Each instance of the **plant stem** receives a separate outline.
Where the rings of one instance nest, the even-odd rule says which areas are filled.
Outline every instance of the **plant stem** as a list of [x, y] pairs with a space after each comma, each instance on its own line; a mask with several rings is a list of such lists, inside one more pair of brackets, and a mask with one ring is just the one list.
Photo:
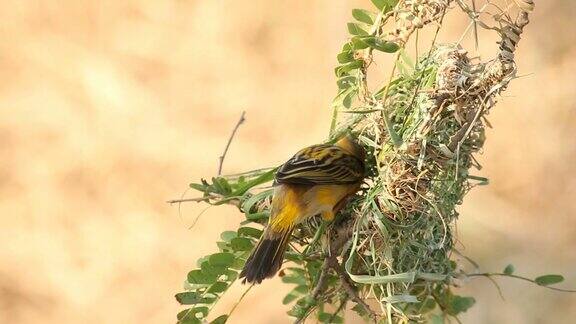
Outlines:
[[512, 274], [498, 273], [474, 273], [472, 274], [466, 274], [467, 277], [487, 277], [489, 278], [495, 276], [509, 277], [533, 283], [544, 288], [562, 292], [568, 292], [572, 293], [576, 292], [576, 290], [566, 289], [547, 286], [538, 284], [535, 280], [525, 277]]

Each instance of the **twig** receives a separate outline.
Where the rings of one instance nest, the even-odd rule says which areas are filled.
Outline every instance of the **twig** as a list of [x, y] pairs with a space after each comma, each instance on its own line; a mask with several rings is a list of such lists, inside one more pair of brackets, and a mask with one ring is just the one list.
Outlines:
[[307, 245], [303, 252], [304, 257], [308, 256], [310, 250], [312, 246], [314, 246], [319, 240], [324, 232], [325, 228], [326, 227], [325, 222], [322, 222], [318, 228], [313, 238], [312, 239]]
[[496, 280], [494, 278], [490, 277], [485, 277], [490, 281], [491, 281], [494, 286], [495, 286], [502, 301], [505, 301], [505, 299], [500, 286]]
[[576, 290], [566, 289], [547, 286], [538, 284], [535, 280], [528, 278], [512, 274], [498, 273], [474, 273], [472, 274], [466, 274], [467, 277], [487, 277], [489, 278], [494, 276], [498, 276], [509, 277], [526, 281], [533, 283], [544, 288], [562, 292], [566, 292], [575, 293], [576, 291]]
[[219, 204], [223, 204], [224, 203], [235, 206], [239, 208], [241, 207], [241, 203], [238, 197], [226, 197], [219, 195], [211, 194], [202, 197], [183, 199], [169, 200], [166, 202], [171, 204], [175, 203], [190, 202], [204, 202], [208, 203], [212, 205], [217, 204], [210, 201], [213, 199], [220, 199], [216, 202]]
[[334, 318], [343, 310], [346, 305], [346, 304], [348, 300], [348, 296], [346, 296], [341, 302], [339, 306], [336, 310], [331, 316], [328, 321], [328, 323], [333, 323]]
[[245, 111], [243, 111], [240, 117], [229, 138], [222, 155], [219, 157], [219, 161], [218, 174], [220, 176], [222, 172], [223, 163], [228, 150], [233, 139], [239, 127], [245, 120]]
[[335, 270], [340, 280], [342, 286], [345, 290], [350, 298], [355, 302], [361, 305], [369, 314], [369, 315], [373, 320], [376, 323], [378, 319], [378, 316], [369, 306], [358, 294], [354, 286], [351, 282], [351, 280], [347, 273], [343, 270], [341, 266], [337, 260], [334, 256], [328, 256], [326, 260], [329, 260], [331, 268]]
[[[315, 285], [309, 296], [311, 296], [314, 300], [318, 300], [319, 297], [324, 291], [329, 270], [332, 268], [336, 269], [339, 266], [336, 257], [340, 254], [343, 247], [351, 236], [350, 228], [344, 223], [340, 223], [339, 226], [330, 227], [330, 243], [328, 252], [324, 258], [324, 260], [318, 280]], [[296, 319], [295, 324], [300, 324], [304, 322], [313, 309], [315, 307], [310, 307], [302, 317]], [[326, 223], [322, 223], [321, 227], [320, 227], [315, 236], [320, 237], [325, 230], [319, 230], [324, 227]], [[337, 264], [336, 268], [334, 268], [334, 264]], [[308, 253], [305, 249], [304, 254]]]
[[436, 302], [442, 312], [445, 317], [448, 316], [452, 316], [459, 324], [463, 324], [462, 323], [459, 318], [455, 315], [449, 315], [447, 311], [446, 307], [442, 302], [438, 296], [433, 292], [431, 294], [433, 298]]
[[[477, 20], [473, 20], [474, 33], [475, 43], [475, 48], [477, 52], [479, 48], [478, 33], [478, 25], [476, 21]], [[476, 5], [475, 0], [472, 0], [472, 8], [475, 15], [478, 15], [478, 13], [476, 9]]]
[[234, 311], [242, 301], [244, 298], [248, 293], [254, 286], [254, 283], [247, 288], [241, 296], [239, 300], [235, 303], [227, 315], [228, 317], [229, 318], [232, 314]]
[[[330, 269], [330, 260], [328, 255], [324, 260], [318, 279], [315, 286], [310, 295], [316, 301], [324, 290], [324, 288], [329, 269]], [[302, 324], [312, 311], [315, 308], [311, 305], [302, 317], [296, 319], [295, 324]]]
[[321, 270], [318, 281], [317, 281], [316, 285], [311, 294], [314, 299], [317, 300], [319, 296], [322, 292], [324, 288], [328, 272], [330, 268], [331, 264], [330, 260], [331, 256], [327, 256], [324, 261]]
[[212, 195], [208, 195], [208, 196], [194, 198], [178, 199], [165, 201], [170, 204], [186, 202], [204, 202], [209, 200], [210, 199], [218, 198], [218, 196]]

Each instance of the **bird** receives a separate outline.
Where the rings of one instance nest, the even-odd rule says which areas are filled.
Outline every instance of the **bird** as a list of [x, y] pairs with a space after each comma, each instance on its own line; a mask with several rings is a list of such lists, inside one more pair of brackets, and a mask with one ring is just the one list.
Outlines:
[[334, 144], [319, 144], [310, 146], [300, 150], [284, 164], [279, 167], [275, 175], [274, 188], [269, 221], [259, 241], [250, 254], [240, 274], [243, 283], [260, 284], [264, 279], [274, 277], [279, 270], [283, 261], [285, 251], [295, 227], [309, 218], [319, 215], [327, 222], [332, 221], [336, 213], [346, 205], [348, 198], [354, 195], [359, 190], [365, 176], [364, 163], [365, 151], [362, 146], [358, 144], [353, 136], [349, 133], [341, 138]]

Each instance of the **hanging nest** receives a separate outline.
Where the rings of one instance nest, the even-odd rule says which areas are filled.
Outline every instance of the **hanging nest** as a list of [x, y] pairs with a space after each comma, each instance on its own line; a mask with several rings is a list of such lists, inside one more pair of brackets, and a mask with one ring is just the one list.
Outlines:
[[[387, 94], [366, 101], [373, 114], [357, 122], [353, 128], [359, 131], [360, 139], [372, 154], [371, 173], [365, 189], [348, 211], [351, 220], [343, 226], [353, 226], [350, 248], [341, 250], [350, 279], [362, 288], [365, 295], [380, 304], [383, 316], [396, 321], [423, 320], [423, 311], [438, 306], [451, 316], [466, 310], [475, 301], [471, 298], [454, 296], [449, 288], [466, 275], [451, 257], [455, 243], [454, 229], [458, 215], [456, 208], [470, 189], [477, 185], [487, 183], [486, 179], [474, 175], [474, 169], [481, 169], [473, 155], [481, 151], [485, 140], [486, 116], [494, 105], [499, 95], [516, 75], [514, 53], [523, 28], [528, 22], [528, 12], [521, 8], [516, 21], [500, 19], [501, 26], [498, 30], [501, 36], [499, 52], [495, 59], [485, 62], [474, 61], [460, 45], [449, 44], [437, 45], [413, 67], [405, 66], [385, 90]], [[448, 6], [449, 1], [428, 1], [434, 5], [428, 12], [417, 5], [416, 18], [420, 12], [427, 12], [432, 18], [418, 20], [428, 22], [440, 19], [438, 3]], [[397, 30], [387, 36], [397, 40], [420, 25], [410, 23], [408, 28]], [[406, 1], [406, 6], [414, 9], [415, 3]], [[462, 307], [451, 310], [456, 300]]]

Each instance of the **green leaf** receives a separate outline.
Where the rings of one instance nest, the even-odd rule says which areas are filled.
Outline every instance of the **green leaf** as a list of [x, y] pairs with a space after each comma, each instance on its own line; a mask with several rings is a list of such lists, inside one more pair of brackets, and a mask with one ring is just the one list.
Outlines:
[[286, 313], [290, 316], [298, 318], [302, 318], [306, 315], [307, 311], [307, 309], [303, 307], [297, 303]]
[[354, 311], [359, 315], [362, 317], [365, 317], [369, 315], [369, 314], [363, 306], [359, 304], [357, 304], [351, 309]]
[[204, 256], [200, 258], [199, 258], [196, 263], [197, 267], [201, 267], [202, 263], [206, 262], [207, 260], [208, 262], [208, 256]]
[[292, 274], [294, 275], [287, 275], [283, 277], [282, 278], [282, 282], [287, 283], [302, 285], [306, 285], [307, 284], [306, 279], [305, 277], [297, 274]]
[[347, 26], [348, 30], [351, 35], [359, 36], [363, 36], [368, 35], [368, 32], [361, 27], [360, 24], [354, 23], [348, 23]]
[[228, 315], [222, 315], [218, 317], [217, 318], [210, 322], [210, 324], [222, 324], [226, 323], [227, 319], [228, 319]]
[[225, 280], [229, 282], [231, 282], [237, 279], [238, 275], [239, 274], [235, 271], [228, 269], [225, 274], [226, 278]]
[[184, 305], [191, 305], [200, 303], [201, 304], [210, 304], [214, 302], [216, 298], [204, 297], [200, 296], [198, 293], [194, 292], [186, 292], [182, 293], [179, 293], [175, 295], [176, 300], [181, 304]]
[[231, 246], [234, 251], [249, 251], [253, 248], [253, 244], [251, 240], [247, 238], [243, 237], [238, 237], [231, 240]]
[[434, 314], [430, 316], [430, 324], [443, 324], [445, 323], [443, 318], [442, 316], [437, 314]]
[[335, 107], [342, 105], [344, 106], [349, 105], [345, 108], [349, 108], [351, 103], [352, 98], [357, 94], [358, 90], [357, 86], [353, 86], [339, 91], [337, 95], [333, 100], [332, 103], [334, 107]]
[[238, 230], [238, 234], [241, 236], [246, 237], [250, 237], [258, 239], [262, 236], [262, 230], [250, 227], [240, 227]]
[[362, 41], [368, 45], [370, 47], [377, 50], [388, 53], [393, 53], [399, 50], [399, 46], [393, 42], [388, 42], [376, 37], [364, 37], [366, 38], [362, 38]]
[[216, 282], [208, 288], [206, 292], [211, 293], [216, 293], [214, 294], [225, 292], [228, 287], [228, 283], [224, 282]]
[[356, 77], [352, 76], [345, 76], [341, 78], [340, 77], [337, 81], [337, 84], [339, 89], [345, 89], [355, 85], [356, 81]]
[[355, 69], [361, 68], [363, 65], [363, 61], [361, 60], [355, 60], [345, 65], [343, 65], [337, 68], [336, 73], [338, 77], [344, 76], [347, 73]]
[[198, 319], [201, 318], [205, 318], [208, 314], [209, 310], [208, 307], [202, 306], [198, 307], [195, 307], [184, 310], [178, 313], [177, 318], [180, 324], [181, 323], [200, 323], [202, 322]]
[[476, 176], [472, 175], [467, 175], [467, 178], [473, 180], [478, 181], [477, 185], [488, 185], [489, 183], [489, 179], [485, 177]]
[[305, 286], [307, 285], [306, 276], [306, 270], [299, 268], [294, 267], [290, 267], [285, 269], [285, 274], [282, 278], [283, 283], [289, 283], [296, 284], [300, 286]]
[[350, 62], [354, 60], [354, 55], [352, 51], [345, 51], [347, 52], [342, 52], [337, 55], [337, 58], [338, 62], [342, 64]]
[[386, 6], [386, 5], [388, 1], [384, 0], [371, 0], [374, 5], [380, 10], [383, 10], [384, 6]]
[[405, 66], [408, 70], [409, 69], [411, 73], [413, 71], [415, 67], [414, 63], [410, 57], [408, 53], [405, 49], [404, 49], [400, 51], [400, 55]]
[[178, 324], [200, 324], [201, 322], [195, 315], [194, 308], [190, 308], [182, 311], [177, 314]]
[[420, 303], [420, 313], [426, 313], [431, 311], [435, 309], [436, 305], [436, 301], [434, 300], [435, 299], [430, 297]]
[[181, 304], [184, 305], [195, 304], [196, 302], [195, 301], [200, 298], [199, 294], [195, 292], [187, 292], [183, 293], [179, 293], [175, 295], [176, 300]]
[[343, 318], [337, 315], [334, 315], [330, 313], [323, 313], [325, 312], [318, 314], [318, 320], [323, 323], [344, 323]]
[[220, 241], [216, 243], [220, 251], [229, 251], [231, 249], [228, 242], [226, 242]]
[[285, 296], [282, 302], [285, 305], [290, 303], [307, 292], [309, 288], [305, 285], [300, 285], [295, 288], [289, 293]]
[[561, 275], [553, 274], [549, 274], [547, 275], [540, 276], [536, 278], [535, 277], [535, 281], [538, 285], [545, 286], [546, 286], [558, 283], [564, 281], [564, 277]]
[[380, 10], [384, 12], [388, 12], [389, 11], [394, 7], [395, 7], [398, 2], [398, 0], [371, 0], [374, 5]]
[[225, 266], [215, 266], [210, 264], [209, 261], [208, 261], [201, 263], [201, 269], [202, 273], [211, 276], [217, 277], [223, 274], [227, 271], [227, 267]]
[[455, 295], [450, 298], [450, 304], [447, 310], [448, 313], [452, 315], [456, 315], [466, 311], [475, 304], [475, 299], [472, 297], [464, 297]]
[[311, 296], [307, 295], [299, 299], [297, 303], [302, 306], [307, 307], [309, 307], [317, 305], [318, 301], [316, 300]]
[[232, 265], [234, 261], [235, 257], [233, 254], [224, 252], [223, 253], [219, 253], [213, 254], [209, 256], [209, 261], [210, 265], [215, 266], [224, 266], [226, 267]]
[[353, 49], [355, 50], [359, 50], [364, 49], [369, 47], [369, 45], [365, 42], [364, 42], [362, 37], [353, 37], [351, 40]]
[[509, 275], [513, 274], [513, 273], [515, 269], [513, 265], [512, 264], [508, 264], [505, 268], [503, 272], [504, 274]]
[[248, 252], [246, 251], [241, 251], [240, 253], [241, 255], [235, 259], [235, 261], [230, 267], [230, 269], [240, 270], [243, 269], [243, 268], [245, 264], [245, 258], [249, 257], [248, 256], [247, 254]]
[[385, 12], [391, 11], [389, 10], [393, 8], [399, 3], [398, 2], [398, 0], [371, 0], [374, 5], [380, 10], [382, 10]]
[[189, 187], [198, 191], [205, 192], [207, 188], [208, 187], [202, 184], [190, 183]]
[[200, 319], [194, 318], [186, 318], [188, 319], [180, 320], [176, 323], [178, 324], [202, 324], [202, 321]]
[[273, 194], [273, 189], [269, 189], [250, 196], [250, 198], [246, 199], [242, 205], [242, 209], [245, 213], [248, 218], [252, 213], [253, 212], [257, 212], [256, 208], [257, 204]]
[[291, 294], [293, 293], [289, 293], [283, 298], [282, 303], [284, 305], [286, 305], [292, 302], [299, 297], [299, 295]]
[[374, 22], [375, 14], [369, 11], [362, 9], [353, 9], [352, 11], [352, 15], [355, 19], [359, 21], [370, 25], [374, 24]]
[[253, 187], [273, 180], [276, 172], [277, 168], [268, 171], [262, 174], [256, 178], [246, 182], [238, 187], [231, 196], [240, 196], [244, 195], [244, 193]]
[[226, 242], [230, 242], [233, 238], [237, 237], [238, 235], [236, 232], [232, 231], [224, 231], [226, 232], [222, 232], [220, 236], [222, 240]]
[[293, 267], [289, 267], [285, 269], [286, 270], [284, 271], [289, 273], [289, 275], [293, 275], [306, 276], [306, 270], [302, 269], [303, 268]]
[[246, 215], [247, 220], [252, 221], [257, 221], [263, 219], [269, 218], [270, 214], [270, 212], [266, 211], [262, 212], [254, 213]]
[[353, 97], [355, 94], [355, 92], [351, 91], [345, 96], [342, 102], [343, 106], [346, 108], [350, 108], [351, 106], [352, 101]]
[[[315, 277], [315, 278], [320, 274], [321, 262], [317, 260], [313, 261], [308, 261], [305, 266], [307, 273], [311, 276]], [[302, 270], [297, 268], [293, 268], [296, 270], [299, 270], [304, 271]]]
[[302, 256], [300, 253], [296, 253], [288, 251], [285, 254], [285, 259], [299, 264], [302, 262]]
[[221, 194], [225, 196], [228, 196], [232, 191], [232, 189], [230, 185], [226, 179], [221, 177], [213, 177], [212, 179], [213, 185], [215, 189], [216, 192]]
[[215, 282], [216, 282], [217, 278], [215, 275], [211, 275], [204, 273], [201, 270], [197, 269], [189, 272], [187, 276], [187, 279], [190, 284], [200, 284], [202, 285], [207, 284], [211, 284]]
[[208, 314], [209, 310], [208, 307], [204, 306], [200, 306], [202, 307], [196, 307], [192, 308], [192, 313], [194, 313], [196, 318], [205, 318]]

